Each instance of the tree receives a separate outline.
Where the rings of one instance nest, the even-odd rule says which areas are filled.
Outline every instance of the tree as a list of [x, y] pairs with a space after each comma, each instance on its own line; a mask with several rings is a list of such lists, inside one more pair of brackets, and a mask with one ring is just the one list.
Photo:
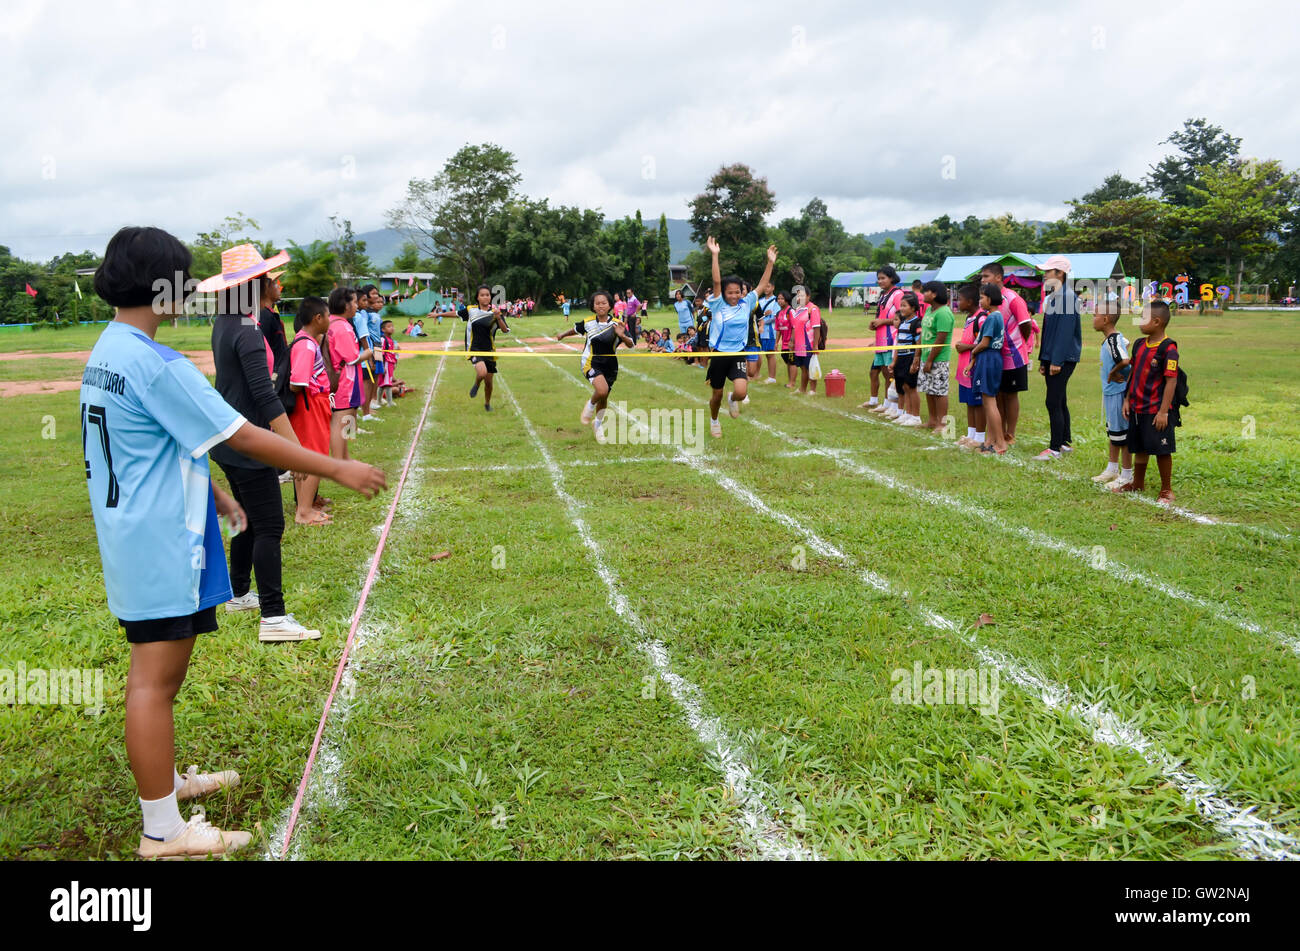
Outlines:
[[654, 245], [654, 254], [649, 276], [650, 293], [660, 302], [667, 302], [669, 295], [669, 267], [671, 263], [671, 250], [666, 215], [661, 213]]
[[365, 252], [366, 241], [356, 239], [350, 219], [343, 219], [341, 225], [337, 216], [329, 216], [335, 231], [334, 247], [338, 268], [344, 280], [354, 280], [372, 275], [374, 266]]
[[304, 247], [290, 241], [290, 258], [281, 281], [286, 297], [299, 297], [310, 295], [324, 296], [340, 283], [341, 278], [334, 246], [329, 241], [317, 240]]
[[1107, 177], [1102, 184], [1092, 191], [1087, 193], [1078, 201], [1083, 204], [1094, 205], [1100, 205], [1110, 201], [1124, 200], [1137, 198], [1143, 195], [1145, 190], [1141, 184], [1129, 180], [1117, 171]]
[[414, 242], [409, 241], [404, 243], [400, 251], [393, 258], [390, 269], [399, 272], [408, 272], [431, 273], [436, 269], [436, 263], [432, 258], [421, 256], [420, 250]]
[[1049, 247], [1067, 252], [1093, 252], [1116, 251], [1127, 269], [1141, 277], [1147, 274], [1171, 277], [1191, 267], [1192, 261], [1175, 237], [1178, 225], [1173, 213], [1176, 209], [1164, 202], [1146, 195], [1091, 204], [1075, 201], [1062, 229], [1052, 231]]
[[1279, 181], [1288, 180], [1294, 185], [1294, 176], [1287, 176], [1276, 159], [1263, 162], [1232, 163], [1214, 167], [1206, 166], [1195, 169], [1197, 184], [1188, 185], [1188, 194], [1193, 204], [1176, 212], [1198, 247], [1222, 254], [1225, 275], [1231, 280], [1233, 261], [1237, 263], [1234, 300], [1240, 297], [1240, 288], [1246, 257], [1272, 250], [1270, 235], [1278, 229], [1284, 210], [1275, 199]]
[[248, 243], [255, 244], [264, 257], [274, 253], [269, 246], [269, 242], [256, 242], [248, 233], [261, 230], [258, 222], [240, 212], [227, 217], [210, 231], [199, 233], [194, 242], [188, 245], [193, 257], [190, 273], [200, 280], [221, 272], [221, 252], [237, 245]]
[[493, 216], [500, 213], [513, 198], [520, 176], [515, 169], [515, 157], [508, 151], [490, 143], [480, 146], [467, 144], [448, 160], [439, 174], [430, 180], [411, 179], [405, 200], [385, 215], [389, 226], [406, 233], [421, 251], [438, 261], [436, 271], [444, 282], [470, 288], [481, 282], [488, 269], [482, 241], [483, 233]]
[[705, 190], [690, 202], [691, 214], [692, 240], [701, 245], [710, 234], [722, 245], [723, 272], [733, 269], [745, 255], [742, 249], [760, 247], [766, 238], [765, 218], [775, 209], [775, 198], [764, 178], [755, 178], [747, 165], [737, 163], [719, 169], [710, 179]]
[[1189, 119], [1184, 121], [1183, 130], [1172, 133], [1164, 142], [1175, 145], [1181, 154], [1167, 156], [1151, 168], [1145, 183], [1148, 189], [1159, 194], [1161, 199], [1184, 208], [1196, 199], [1190, 190], [1199, 180], [1198, 169], [1217, 167], [1235, 158], [1239, 154], [1240, 138], [1229, 136], [1220, 126], [1209, 124], [1205, 118]]
[[481, 236], [488, 284], [503, 285], [509, 298], [531, 296], [538, 301], [548, 300], [561, 290], [571, 297], [581, 297], [608, 283], [613, 275], [610, 258], [603, 247], [603, 221], [599, 211], [564, 206], [551, 208], [546, 200], [536, 201], [522, 198], [512, 202], [487, 221]]

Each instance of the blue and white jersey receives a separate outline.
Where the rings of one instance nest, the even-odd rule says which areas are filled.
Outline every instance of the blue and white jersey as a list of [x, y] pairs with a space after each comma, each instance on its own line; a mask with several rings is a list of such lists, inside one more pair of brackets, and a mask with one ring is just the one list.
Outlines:
[[570, 309], [571, 305], [569, 301], [565, 300], [562, 305], [562, 309], [563, 315], [567, 318], [570, 314]]
[[80, 391], [83, 456], [110, 611], [121, 620], [133, 621], [185, 616], [231, 599], [232, 593], [209, 474], [208, 449], [233, 435], [247, 420], [226, 403], [188, 359], [127, 324], [114, 321], [104, 329], [85, 367]]
[[760, 336], [765, 339], [771, 339], [775, 337], [775, 319], [780, 310], [779, 304], [775, 295], [762, 298], [758, 302], [762, 317], [762, 324]]
[[368, 316], [368, 336], [372, 350], [382, 349], [383, 345], [383, 338], [382, 327], [383, 321], [382, 314], [382, 310], [378, 310], [371, 312], [367, 312]]
[[743, 351], [747, 345], [749, 326], [749, 316], [757, 301], [756, 292], [751, 290], [734, 305], [727, 305], [724, 297], [717, 296], [708, 298], [706, 303], [711, 315], [709, 330], [709, 343], [711, 351], [727, 353]]
[[1116, 331], [1105, 338], [1100, 350], [1100, 374], [1104, 396], [1122, 395], [1126, 391], [1131, 368], [1125, 370], [1121, 381], [1115, 382], [1108, 379], [1116, 366], [1129, 358], [1129, 345], [1122, 333]]
[[692, 326], [693, 322], [692, 308], [690, 302], [683, 300], [681, 301], [675, 301], [673, 305], [678, 314], [679, 326], [679, 330], [684, 332]]

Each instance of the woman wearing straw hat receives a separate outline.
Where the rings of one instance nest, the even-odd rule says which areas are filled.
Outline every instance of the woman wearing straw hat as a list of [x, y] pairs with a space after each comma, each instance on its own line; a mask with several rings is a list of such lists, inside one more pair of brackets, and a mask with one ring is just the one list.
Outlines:
[[[251, 243], [222, 251], [222, 272], [199, 283], [197, 291], [217, 293], [216, 314], [213, 322], [212, 345], [216, 375], [215, 387], [227, 403], [255, 425], [267, 428], [295, 444], [299, 443], [271, 379], [274, 366], [270, 346], [263, 336], [256, 319], [261, 278], [289, 260], [287, 251], [265, 260]], [[225, 606], [231, 612], [261, 608], [260, 642], [297, 641], [320, 638], [320, 631], [305, 627], [286, 611], [281, 586], [281, 541], [285, 525], [280, 487], [276, 470], [221, 443], [209, 452], [227, 476], [232, 494], [248, 516], [248, 528], [231, 539], [229, 547], [230, 574], [234, 597]], [[250, 575], [256, 575], [258, 593], [251, 593]]]

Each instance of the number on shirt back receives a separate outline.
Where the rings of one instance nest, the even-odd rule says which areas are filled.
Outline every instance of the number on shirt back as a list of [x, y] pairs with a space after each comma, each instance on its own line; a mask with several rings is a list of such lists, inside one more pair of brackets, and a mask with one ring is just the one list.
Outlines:
[[92, 425], [99, 430], [100, 442], [104, 458], [109, 471], [108, 489], [106, 507], [112, 508], [117, 506], [120, 498], [119, 486], [113, 468], [109, 435], [105, 407], [96, 405], [89, 405], [82, 403], [81, 408], [82, 414], [83, 456], [87, 480], [91, 479], [91, 467], [86, 445], [88, 429]]

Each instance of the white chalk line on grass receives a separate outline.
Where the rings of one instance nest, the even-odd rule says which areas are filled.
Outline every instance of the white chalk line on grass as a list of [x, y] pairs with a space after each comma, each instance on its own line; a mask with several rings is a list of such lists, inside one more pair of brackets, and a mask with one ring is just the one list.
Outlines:
[[[621, 589], [618, 575], [606, 563], [602, 547], [595, 539], [580, 512], [582, 506], [565, 488], [563, 473], [506, 383], [503, 379], [500, 384], [517, 412], [531, 440], [543, 459], [554, 490], [592, 559], [597, 573], [604, 584], [611, 609], [632, 628], [639, 639], [636, 647], [644, 653], [682, 711], [688, 724], [701, 743], [716, 755], [727, 784], [741, 806], [741, 822], [744, 835], [752, 839], [759, 857], [765, 859], [814, 860], [820, 858], [815, 851], [803, 845], [796, 834], [776, 818], [766, 802], [749, 765], [746, 752], [740, 743], [728, 733], [720, 719], [704, 712], [704, 696], [700, 688], [674, 671], [666, 646], [652, 635]], [[559, 370], [548, 358], [544, 362]]]
[[[557, 461], [557, 465], [564, 469], [626, 464], [657, 463], [681, 464], [679, 460], [670, 456], [618, 456], [602, 459]], [[496, 472], [522, 472], [543, 470], [547, 468], [543, 462], [530, 464], [499, 464], [438, 467], [425, 467], [423, 471], [430, 473], [473, 472], [479, 473]], [[817, 449], [805, 449], [778, 452], [773, 454], [773, 458], [802, 458], [821, 454]]]
[[[343, 761], [340, 740], [354, 705], [358, 674], [367, 647], [380, 639], [387, 629], [384, 625], [359, 625], [339, 681], [338, 698], [331, 705], [316, 764], [303, 805], [303, 810], [317, 813], [323, 808], [339, 810], [347, 806], [343, 783]], [[418, 491], [424, 481], [419, 464], [424, 455], [422, 427], [417, 434], [411, 461], [394, 514], [405, 520], [410, 518], [418, 505]], [[268, 841], [264, 858], [274, 860], [281, 858], [281, 850], [294, 813], [292, 805], [285, 808]], [[433, 403], [445, 363], [445, 356], [441, 356], [422, 413], [423, 419]], [[364, 589], [364, 583], [379, 555], [378, 551], [368, 554], [360, 567], [359, 589]], [[302, 851], [299, 837], [294, 839], [284, 857], [291, 861], [300, 860]], [[372, 586], [380, 580], [381, 574], [376, 572]]]
[[[1217, 619], [1252, 634], [1269, 637], [1300, 656], [1300, 638], [1291, 632], [1276, 631], [1222, 608], [1217, 604], [1106, 557], [1098, 559], [1092, 550], [1081, 548], [1027, 527], [1009, 525], [1005, 519], [985, 509], [940, 492], [917, 487], [848, 458], [848, 452], [835, 448], [810, 446], [807, 440], [784, 432], [764, 422], [745, 416], [744, 421], [793, 446], [808, 446], [815, 453], [832, 459], [840, 468], [870, 480], [883, 487], [977, 518], [996, 530], [1015, 535], [1038, 547], [1067, 554], [1102, 572], [1114, 572], [1121, 580], [1141, 584], [1168, 597], [1193, 605], [1212, 614]], [[626, 373], [693, 400], [698, 397], [680, 388], [632, 370]]]
[[[1300, 860], [1300, 841], [1253, 814], [1255, 807], [1246, 808], [1220, 795], [1221, 787], [1201, 779], [1141, 732], [1140, 728], [1109, 711], [1101, 701], [1089, 704], [1072, 701], [1069, 687], [1034, 673], [1027, 665], [1011, 656], [981, 644], [973, 633], [966, 633], [959, 624], [929, 609], [917, 607], [927, 625], [960, 635], [984, 662], [996, 668], [1032, 696], [1036, 693], [1048, 709], [1061, 708], [1091, 728], [1094, 741], [1113, 747], [1133, 750], [1180, 791], [1186, 801], [1224, 836], [1235, 841], [1238, 852], [1253, 858]], [[906, 602], [911, 600], [910, 593], [872, 571], [859, 568], [851, 556], [786, 514], [773, 509], [756, 494], [733, 479], [676, 448], [684, 463], [713, 479], [718, 485], [762, 514], [801, 535], [816, 552], [856, 570], [867, 585]], [[583, 384], [560, 367], [546, 360], [555, 370]]]
[[[1172, 504], [1164, 504], [1148, 496], [1136, 493], [1114, 493], [1122, 501], [1146, 504], [1174, 514], [1185, 519], [1201, 525], [1231, 527], [1278, 540], [1289, 540], [1294, 536], [1290, 533], [1276, 530], [1263, 526], [1212, 517]], [[999, 462], [1051, 476], [1061, 481], [1083, 483], [1092, 487], [1096, 491], [1108, 491], [1104, 488], [1098, 489], [1089, 480], [1084, 483], [1085, 477], [1077, 476], [1054, 467], [1051, 462], [1037, 462], [1033, 460], [1026, 460], [1009, 455], [992, 457]], [[858, 421], [881, 425], [891, 429], [904, 430], [891, 421], [876, 415], [855, 413], [837, 408], [818, 401], [807, 401], [806, 404], [818, 410]], [[944, 440], [933, 445], [922, 447], [926, 449], [952, 448], [959, 449], [955, 442]], [[1075, 441], [1083, 444], [1083, 438]]]

